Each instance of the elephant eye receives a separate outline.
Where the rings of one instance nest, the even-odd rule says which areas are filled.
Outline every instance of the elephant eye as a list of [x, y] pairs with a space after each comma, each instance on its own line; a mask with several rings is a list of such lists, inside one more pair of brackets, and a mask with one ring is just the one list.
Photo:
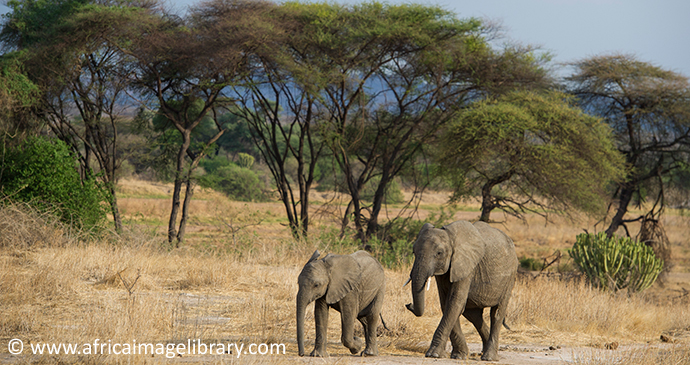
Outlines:
[[442, 251], [438, 251], [436, 254], [437, 257], [441, 257], [442, 255]]

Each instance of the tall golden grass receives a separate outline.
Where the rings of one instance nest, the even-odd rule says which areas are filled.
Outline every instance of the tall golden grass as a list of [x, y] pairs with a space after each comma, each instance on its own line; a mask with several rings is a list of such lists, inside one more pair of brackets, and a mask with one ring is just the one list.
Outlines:
[[[329, 250], [333, 243], [324, 241], [295, 242], [284, 234], [262, 235], [264, 226], [275, 232], [284, 231], [274, 207], [256, 205], [248, 208], [242, 203], [228, 202], [216, 197], [199, 210], [191, 236], [195, 244], [172, 250], [161, 235], [136, 219], [136, 202], [125, 203], [126, 218], [132, 219], [126, 231], [119, 235], [107, 233], [99, 237], [78, 235], [46, 214], [40, 214], [21, 204], [5, 204], [0, 209], [0, 351], [7, 352], [7, 340], [18, 338], [34, 343], [49, 342], [89, 343], [97, 339], [114, 342], [177, 342], [197, 338], [207, 342], [286, 343], [287, 355], [267, 357], [253, 356], [188, 357], [183, 360], [205, 363], [234, 363], [291, 362], [296, 357], [294, 300], [297, 290], [296, 276], [315, 248]], [[671, 301], [662, 296], [608, 294], [590, 288], [582, 281], [540, 276], [522, 275], [515, 287], [508, 317], [512, 330], [502, 332], [502, 345], [531, 343], [548, 345], [601, 347], [612, 341], [628, 344], [658, 343], [661, 333], [679, 339], [679, 344], [669, 349], [645, 349], [607, 357], [598, 352], [578, 357], [578, 363], [647, 364], [664, 357], [672, 359], [665, 363], [687, 363], [688, 347], [682, 336], [690, 330], [690, 312], [687, 301]], [[415, 318], [403, 306], [410, 301], [409, 288], [402, 288], [411, 268], [404, 267], [398, 270], [386, 270], [388, 284], [383, 316], [388, 329], [382, 330], [379, 342], [382, 355], [422, 357], [441, 316], [434, 284], [427, 294], [428, 311], [422, 318]], [[528, 253], [530, 239], [538, 246], [543, 242], [545, 252], [567, 246], [566, 237], [582, 228], [573, 228], [562, 221], [559, 228], [532, 222], [529, 229], [520, 223], [511, 221], [502, 226]], [[11, 363], [144, 363], [167, 360], [159, 355], [153, 358], [136, 355], [27, 356], [9, 357]], [[246, 227], [232, 244], [226, 221], [213, 220], [223, 212], [241, 221], [240, 212], [263, 211], [260, 225]], [[337, 313], [331, 312], [328, 349], [335, 363], [350, 353], [339, 343], [340, 324]], [[469, 342], [478, 343], [480, 339], [470, 324], [463, 320], [462, 324]], [[313, 344], [313, 308], [307, 314], [307, 344]]]

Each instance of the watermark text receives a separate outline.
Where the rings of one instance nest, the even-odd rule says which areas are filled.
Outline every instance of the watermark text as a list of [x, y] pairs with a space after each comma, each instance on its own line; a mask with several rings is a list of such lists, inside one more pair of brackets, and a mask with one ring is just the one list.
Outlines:
[[134, 340], [127, 342], [102, 341], [98, 339], [88, 343], [30, 343], [26, 349], [22, 339], [11, 339], [8, 344], [8, 351], [12, 354], [17, 355], [21, 354], [26, 350], [30, 350], [33, 355], [58, 355], [62, 354], [69, 355], [161, 355], [171, 359], [177, 356], [198, 355], [232, 355], [239, 359], [242, 355], [283, 355], [287, 352], [284, 344], [272, 343], [248, 344], [232, 342], [205, 342], [200, 339], [190, 339], [180, 342], [154, 343], [148, 342], [138, 342]]

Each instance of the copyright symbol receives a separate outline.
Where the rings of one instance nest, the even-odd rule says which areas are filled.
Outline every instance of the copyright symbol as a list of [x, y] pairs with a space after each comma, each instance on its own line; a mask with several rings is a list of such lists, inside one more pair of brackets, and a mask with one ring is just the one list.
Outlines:
[[23, 349], [23, 341], [19, 339], [13, 339], [9, 341], [8, 346], [8, 350], [10, 354], [17, 355], [22, 353]]

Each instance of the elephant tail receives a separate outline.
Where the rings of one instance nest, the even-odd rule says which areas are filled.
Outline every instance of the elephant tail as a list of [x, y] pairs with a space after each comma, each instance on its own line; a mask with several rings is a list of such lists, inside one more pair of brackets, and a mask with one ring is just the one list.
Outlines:
[[381, 312], [380, 315], [381, 322], [385, 330], [390, 331], [390, 330], [387, 326], [383, 318]]
[[502, 323], [503, 325], [507, 330], [512, 331], [512, 330], [507, 324], [505, 318], [504, 318]]

